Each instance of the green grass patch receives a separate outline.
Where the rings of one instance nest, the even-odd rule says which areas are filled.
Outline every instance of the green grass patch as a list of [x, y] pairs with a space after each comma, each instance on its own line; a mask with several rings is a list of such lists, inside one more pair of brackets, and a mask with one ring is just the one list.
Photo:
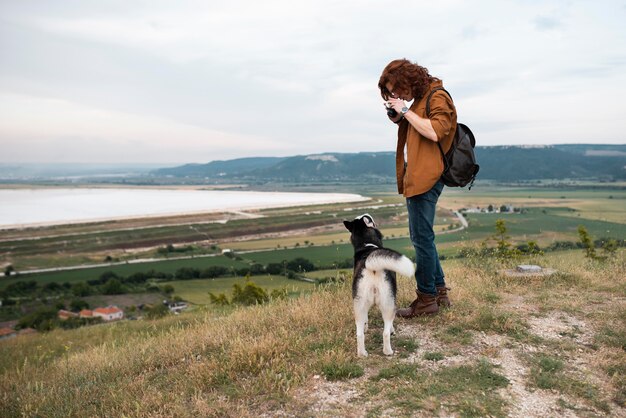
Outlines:
[[504, 334], [518, 340], [525, 338], [528, 334], [528, 324], [523, 320], [517, 314], [505, 311], [498, 311], [490, 306], [484, 306], [480, 308], [478, 315], [468, 325], [477, 331], [490, 332], [494, 332], [500, 334]]
[[618, 328], [605, 326], [598, 331], [595, 336], [595, 340], [597, 344], [605, 345], [611, 347], [619, 348], [626, 351], [626, 331]]
[[582, 398], [590, 402], [597, 408], [605, 412], [609, 412], [610, 408], [605, 400], [601, 398], [598, 389], [593, 385], [589, 383], [578, 379], [574, 377], [566, 371], [565, 362], [557, 357], [549, 354], [540, 353], [526, 358], [531, 367], [529, 382], [530, 386], [542, 389], [553, 390], [578, 398]]
[[166, 273], [174, 273], [180, 268], [195, 268], [204, 269], [213, 266], [220, 266], [238, 268], [250, 267], [248, 263], [219, 255], [221, 256], [199, 257], [188, 259], [127, 264], [92, 268], [83, 268], [72, 270], [53, 272], [26, 274], [21, 274], [0, 280], [0, 290], [10, 284], [19, 281], [27, 281], [34, 280], [41, 284], [52, 282], [62, 283], [67, 282], [71, 283], [82, 282], [98, 279], [104, 272], [111, 271], [121, 276], [125, 277], [138, 272], [147, 272], [151, 270]]
[[438, 339], [445, 343], [456, 343], [464, 345], [468, 345], [472, 343], [473, 339], [472, 335], [464, 326], [458, 325], [452, 325], [447, 327], [442, 331], [438, 331], [435, 335]]
[[[506, 403], [495, 390], [506, 387], [509, 383], [507, 378], [495, 372], [493, 367], [488, 361], [483, 359], [476, 364], [445, 368], [436, 371], [420, 372], [411, 373], [411, 369], [403, 368], [386, 370], [384, 374], [393, 377], [403, 377], [411, 380], [410, 384], [401, 387], [393, 386], [386, 387], [384, 383], [376, 383], [378, 391], [395, 407], [410, 415], [415, 414], [416, 410], [426, 410], [433, 415], [447, 414], [455, 412], [462, 416], [472, 417], [493, 416], [506, 416]], [[445, 406], [440, 403], [445, 397]]]
[[405, 379], [413, 380], [417, 379], [418, 375], [418, 366], [414, 364], [409, 364], [399, 363], [392, 366], [388, 368], [381, 369], [377, 375], [371, 377], [370, 380], [375, 381], [379, 381], [384, 379], [388, 380], [397, 378], [401, 377]]
[[360, 377], [364, 374], [364, 370], [362, 366], [356, 363], [352, 362], [338, 362], [334, 361], [324, 364], [322, 367], [322, 372], [326, 379], [331, 381], [344, 380]]
[[439, 352], [428, 352], [424, 353], [423, 358], [428, 361], [440, 361], [444, 359], [445, 357], [443, 353]]

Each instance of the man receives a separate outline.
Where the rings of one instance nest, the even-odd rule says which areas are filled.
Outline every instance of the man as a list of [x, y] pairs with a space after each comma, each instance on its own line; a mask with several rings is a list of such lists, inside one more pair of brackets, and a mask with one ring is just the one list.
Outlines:
[[[441, 144], [444, 152], [448, 151], [452, 143], [456, 127], [456, 110], [450, 97], [443, 90], [435, 91], [430, 100], [430, 115], [426, 115], [426, 101], [432, 90], [443, 86], [442, 81], [430, 75], [427, 69], [405, 59], [391, 61], [384, 69], [378, 85], [387, 107], [394, 110], [397, 114], [389, 117], [393, 122], [398, 124], [398, 137], [396, 159], [396, 168], [398, 192], [406, 197], [409, 222], [410, 238], [416, 253], [416, 300], [407, 308], [397, 310], [397, 316], [408, 318], [417, 316], [437, 313], [440, 306], [446, 307], [450, 305], [443, 273], [435, 244], [433, 227], [436, 204], [444, 186], [440, 178], [444, 169], [443, 159], [437, 143]], [[410, 107], [407, 102], [413, 101]]]

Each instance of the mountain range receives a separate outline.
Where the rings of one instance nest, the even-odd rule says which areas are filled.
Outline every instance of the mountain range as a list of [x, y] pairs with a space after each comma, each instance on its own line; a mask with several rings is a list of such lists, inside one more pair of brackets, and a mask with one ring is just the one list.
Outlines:
[[[386, 182], [395, 180], [395, 152], [362, 152], [358, 153], [327, 153], [286, 157], [258, 157], [209, 162], [205, 164], [188, 164], [176, 167], [153, 170], [150, 175], [181, 178], [222, 180], [232, 182], [268, 181], [289, 182], [318, 181], [364, 181]], [[626, 145], [565, 144], [544, 146], [490, 146], [476, 147], [475, 152], [481, 168], [477, 179], [507, 182], [558, 179], [614, 181], [626, 180]]]

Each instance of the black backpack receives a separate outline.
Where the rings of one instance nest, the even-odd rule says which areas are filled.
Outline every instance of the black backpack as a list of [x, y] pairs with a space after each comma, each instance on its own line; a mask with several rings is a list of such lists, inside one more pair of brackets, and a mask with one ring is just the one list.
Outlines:
[[[457, 123], [455, 134], [453, 138], [451, 146], [448, 152], [444, 153], [440, 143], [437, 143], [443, 158], [444, 164], [444, 171], [442, 175], [442, 179], [445, 185], [451, 187], [464, 187], [469, 184], [470, 191], [479, 169], [474, 152], [475, 142], [475, 137], [469, 128], [465, 125], [461, 123]], [[439, 90], [443, 90], [452, 99], [451, 95], [443, 87], [439, 87], [432, 90], [427, 99], [426, 109], [426, 113], [430, 118], [430, 99], [435, 92]]]

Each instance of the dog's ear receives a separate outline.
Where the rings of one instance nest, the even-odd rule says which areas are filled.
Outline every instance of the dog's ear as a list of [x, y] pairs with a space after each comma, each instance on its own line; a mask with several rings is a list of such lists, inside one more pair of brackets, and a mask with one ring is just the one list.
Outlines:
[[354, 223], [353, 221], [343, 221], [345, 227], [351, 232], [353, 231]]

